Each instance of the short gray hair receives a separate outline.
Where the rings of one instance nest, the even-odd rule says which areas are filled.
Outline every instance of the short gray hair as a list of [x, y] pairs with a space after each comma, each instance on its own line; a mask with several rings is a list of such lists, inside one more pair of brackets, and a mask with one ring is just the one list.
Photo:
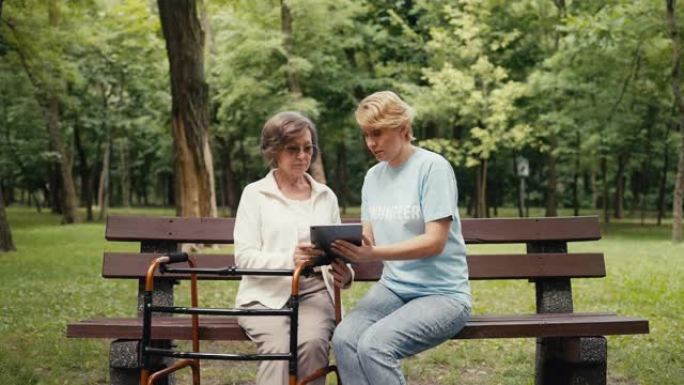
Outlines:
[[311, 134], [313, 148], [313, 152], [311, 161], [313, 162], [318, 154], [318, 137], [315, 125], [311, 120], [299, 112], [291, 111], [285, 111], [272, 116], [264, 125], [261, 136], [261, 151], [270, 168], [277, 167], [276, 160], [276, 156], [284, 147], [302, 134], [308, 129]]

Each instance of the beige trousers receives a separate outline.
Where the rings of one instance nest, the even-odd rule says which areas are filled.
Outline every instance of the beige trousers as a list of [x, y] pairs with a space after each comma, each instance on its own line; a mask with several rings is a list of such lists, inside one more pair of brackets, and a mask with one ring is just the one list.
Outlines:
[[[298, 343], [298, 381], [319, 369], [328, 365], [330, 342], [335, 325], [334, 314], [334, 306], [329, 294], [324, 288], [304, 295], [300, 297], [299, 312]], [[257, 350], [259, 354], [272, 353], [289, 353], [289, 335], [290, 321], [289, 317], [279, 316], [252, 316], [250, 317], [238, 317], [239, 323], [251, 340], [257, 344]], [[288, 361], [261, 361], [257, 374], [256, 385], [288, 385]], [[254, 308], [266, 308], [259, 303], [251, 303], [245, 307]], [[325, 377], [311, 383], [315, 385], [325, 385]]]

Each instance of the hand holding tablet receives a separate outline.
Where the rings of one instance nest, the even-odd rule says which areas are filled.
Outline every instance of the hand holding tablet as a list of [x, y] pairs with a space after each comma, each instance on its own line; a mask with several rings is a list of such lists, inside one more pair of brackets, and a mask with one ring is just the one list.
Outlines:
[[316, 245], [324, 251], [326, 255], [316, 258], [313, 265], [326, 265], [331, 263], [333, 259], [338, 258], [343, 260], [344, 262], [351, 263], [348, 259], [331, 251], [331, 244], [336, 240], [344, 240], [359, 246], [362, 244], [362, 226], [359, 222], [355, 224], [321, 225], [310, 226], [310, 234], [311, 242]]

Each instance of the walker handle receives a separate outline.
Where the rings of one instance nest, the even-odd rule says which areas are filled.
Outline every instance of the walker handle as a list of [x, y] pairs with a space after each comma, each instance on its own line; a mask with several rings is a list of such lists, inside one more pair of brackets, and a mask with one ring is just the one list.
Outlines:
[[168, 263], [172, 263], [187, 262], [189, 258], [189, 257], [188, 253], [184, 252], [180, 251], [182, 252], [171, 252], [167, 254], [168, 260], [167, 264]]

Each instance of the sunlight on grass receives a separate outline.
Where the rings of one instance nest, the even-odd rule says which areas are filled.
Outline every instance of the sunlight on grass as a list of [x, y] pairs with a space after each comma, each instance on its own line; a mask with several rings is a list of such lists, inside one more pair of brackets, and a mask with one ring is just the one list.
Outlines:
[[[61, 226], [59, 217], [22, 208], [11, 207], [8, 213], [18, 251], [0, 255], [0, 337], [0, 385], [47, 384], [108, 384], [108, 341], [65, 339], [66, 322], [95, 317], [129, 316], [135, 313], [137, 283], [124, 280], [106, 280], [101, 278], [101, 258], [104, 250], [136, 250], [138, 245], [107, 243], [104, 239], [104, 223]], [[650, 335], [609, 337], [609, 384], [679, 384], [684, 376], [684, 324], [682, 314], [684, 307], [684, 245], [674, 245], [669, 241], [670, 227], [641, 226], [638, 220], [627, 220], [611, 224], [603, 241], [571, 244], [570, 251], [602, 251], [606, 254], [607, 278], [573, 280], [576, 311], [615, 311], [623, 315], [641, 316], [650, 319]], [[529, 339], [500, 340], [452, 341], [403, 362], [406, 373], [411, 384], [533, 384], [535, 340]], [[525, 281], [472, 282], [475, 313], [519, 313], [534, 311], [534, 285]], [[255, 364], [205, 364], [203, 384], [244, 384], [253, 381]], [[201, 282], [201, 305], [212, 306], [231, 306], [237, 289], [237, 282]], [[126, 215], [173, 215], [173, 209], [116, 209], [110, 213]], [[523, 245], [470, 247], [470, 253], [523, 251]], [[344, 295], [347, 308], [351, 308], [367, 289], [369, 284], [357, 284]], [[227, 352], [251, 348], [248, 344], [212, 343], [207, 349]], [[187, 303], [187, 284], [182, 284], [177, 292], [178, 303]], [[231, 252], [230, 247], [205, 252]], [[189, 383], [184, 374], [178, 383]], [[359, 211], [350, 207], [350, 214]]]

